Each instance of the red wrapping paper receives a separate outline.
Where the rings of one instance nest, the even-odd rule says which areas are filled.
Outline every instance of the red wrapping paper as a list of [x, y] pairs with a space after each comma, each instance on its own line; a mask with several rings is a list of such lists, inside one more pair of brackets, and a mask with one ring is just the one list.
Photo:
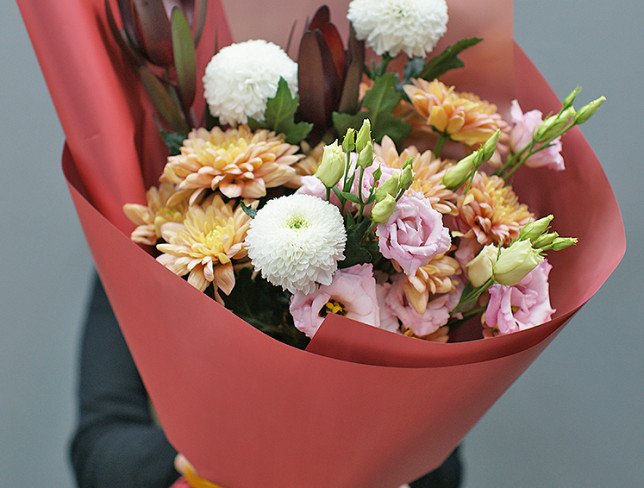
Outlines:
[[[191, 461], [201, 475], [227, 488], [339, 487], [391, 488], [411, 480], [440, 465], [471, 428], [544, 349], [576, 311], [600, 288], [620, 260], [625, 248], [624, 230], [617, 203], [600, 165], [580, 131], [574, 130], [564, 140], [565, 173], [526, 169], [518, 173], [514, 188], [537, 214], [555, 213], [558, 233], [580, 237], [577, 248], [552, 255], [551, 296], [557, 311], [551, 322], [505, 337], [450, 344], [429, 343], [399, 336], [336, 316], [329, 316], [305, 352], [264, 335], [166, 269], [128, 238], [131, 227], [119, 213], [123, 202], [143, 200], [144, 173], [158, 163], [159, 148], [149, 124], [148, 112], [139, 93], [128, 94], [135, 80], [124, 72], [112, 43], [102, 31], [102, 2], [82, 0], [23, 0], [19, 2], [68, 138], [62, 162], [69, 187], [101, 278], [169, 441]], [[516, 96], [526, 110], [535, 107], [547, 111], [558, 108], [558, 100], [541, 75], [512, 40], [511, 29], [502, 30], [495, 15], [475, 16], [491, 7], [488, 1], [459, 1], [451, 1], [451, 35], [472, 35], [458, 29], [459, 24], [477, 18], [477, 34], [487, 32], [500, 46], [511, 45], [507, 58], [498, 59], [499, 69], [480, 76], [482, 64], [474, 59], [456, 76], [466, 84], [478, 79], [477, 91], [503, 104]], [[78, 45], [83, 54], [68, 56], [66, 51]], [[221, 32], [227, 32], [222, 15], [216, 15]], [[483, 51], [482, 59], [489, 60], [494, 51]], [[498, 0], [498, 7], [512, 5], [506, 0]]]

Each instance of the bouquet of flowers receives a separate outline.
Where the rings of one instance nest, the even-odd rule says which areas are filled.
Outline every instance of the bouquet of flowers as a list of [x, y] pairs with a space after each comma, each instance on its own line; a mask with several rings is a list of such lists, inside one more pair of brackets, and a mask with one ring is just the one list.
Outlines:
[[[600, 166], [577, 128], [597, 113], [604, 97], [579, 106], [577, 87], [560, 103], [511, 37], [511, 1], [400, 1], [352, 0], [348, 6], [348, 30], [333, 24], [329, 7], [321, 6], [305, 24], [294, 61], [288, 54], [295, 28], [285, 49], [261, 39], [232, 44], [220, 5], [207, 1], [109, 2], [69, 0], [36, 12], [37, 0], [22, 0], [21, 5], [68, 138], [62, 165], [102, 280], [169, 440], [195, 465], [201, 479], [188, 469], [191, 485], [254, 486], [397, 486], [438, 466], [493, 403], [527, 367], [615, 268], [624, 250], [623, 230], [615, 200]], [[86, 39], [71, 62], [75, 68], [87, 65], [87, 77], [76, 77], [55, 63], [80, 39]], [[496, 9], [497, 18], [476, 17], [485, 9]], [[74, 29], [63, 31], [61, 10]], [[47, 18], [56, 33], [40, 29]]]

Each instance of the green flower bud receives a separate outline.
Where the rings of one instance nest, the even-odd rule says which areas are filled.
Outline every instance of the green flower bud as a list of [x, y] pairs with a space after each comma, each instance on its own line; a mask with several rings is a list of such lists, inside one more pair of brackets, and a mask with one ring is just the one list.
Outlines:
[[399, 190], [400, 186], [400, 179], [399, 174], [397, 171], [375, 190], [375, 198], [378, 203], [383, 200], [388, 196], [396, 196]]
[[542, 249], [547, 247], [551, 245], [556, 238], [559, 237], [558, 233], [555, 232], [551, 233], [547, 233], [542, 235], [533, 241], [533, 247], [538, 249]]
[[520, 234], [520, 239], [527, 239], [531, 241], [534, 241], [547, 231], [554, 217], [552, 214], [547, 216], [533, 222], [527, 224], [521, 229]]
[[563, 108], [567, 108], [572, 106], [576, 98], [582, 90], [580, 86], [578, 86], [564, 99], [563, 104]]
[[487, 245], [481, 250], [479, 254], [466, 265], [467, 276], [473, 286], [476, 288], [480, 287], [486, 283], [493, 275], [493, 267], [498, 255], [498, 248], [493, 245]]
[[348, 152], [352, 152], [355, 148], [355, 142], [356, 132], [354, 128], [349, 128], [346, 133], [343, 140], [342, 146], [344, 151], [348, 153]]
[[548, 117], [537, 129], [535, 132], [534, 139], [538, 142], [544, 142], [561, 135], [566, 127], [569, 123], [571, 118], [575, 117], [575, 110], [573, 107], [569, 107], [559, 114]]
[[582, 124], [589, 120], [597, 111], [606, 100], [606, 97], [603, 96], [595, 100], [582, 107], [578, 112], [575, 117], [575, 122], [578, 126]]
[[558, 237], [554, 239], [554, 240], [551, 246], [552, 250], [559, 251], [567, 248], [573, 245], [577, 245], [578, 239], [574, 238], [564, 238]]
[[495, 153], [497, 144], [500, 137], [501, 131], [497, 130], [481, 147], [479, 150], [480, 152], [481, 158], [478, 162], [479, 165], [486, 161], [490, 160]]
[[474, 152], [449, 169], [447, 171], [443, 177], [442, 184], [447, 188], [451, 190], [456, 190], [461, 186], [476, 167], [478, 156], [477, 152]]
[[343, 175], [345, 170], [346, 158], [343, 149], [338, 144], [337, 140], [330, 145], [325, 146], [321, 162], [315, 175], [327, 188], [331, 188], [339, 182]]
[[544, 259], [538, 250], [534, 250], [529, 240], [517, 240], [510, 247], [501, 249], [498, 260], [493, 264], [493, 274], [495, 282], [508, 286], [512, 286], [517, 284]]
[[373, 174], [374, 185], [376, 185], [382, 175], [382, 170], [380, 164], [376, 169]]
[[406, 190], [410, 188], [413, 182], [414, 178], [413, 170], [410, 166], [406, 166], [403, 170], [400, 179], [400, 186], [402, 190]]
[[357, 164], [362, 168], [366, 168], [372, 165], [374, 157], [373, 156], [373, 145], [370, 140], [360, 152], [358, 156], [358, 160]]
[[375, 204], [372, 210], [371, 216], [373, 221], [379, 224], [383, 224], [387, 222], [395, 210], [396, 208], [396, 199], [391, 195], [387, 194], [384, 199]]
[[356, 142], [356, 151], [361, 152], [367, 144], [367, 143], [372, 141], [371, 130], [371, 124], [369, 119], [365, 119], [357, 135]]
[[414, 159], [414, 157], [409, 157], [405, 162], [403, 166], [403, 169], [409, 167], [413, 167]]

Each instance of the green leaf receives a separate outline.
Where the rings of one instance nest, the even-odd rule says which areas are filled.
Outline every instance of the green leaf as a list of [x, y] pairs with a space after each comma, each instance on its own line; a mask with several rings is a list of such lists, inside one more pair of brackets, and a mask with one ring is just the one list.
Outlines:
[[361, 203], [359, 197], [349, 192], [342, 192], [342, 196], [347, 200], [351, 202], [356, 204], [360, 204]]
[[195, 45], [190, 25], [186, 17], [180, 8], [177, 7], [172, 10], [171, 21], [173, 56], [176, 69], [179, 87], [180, 97], [184, 108], [189, 108], [192, 104], [194, 100], [196, 91], [196, 74]]
[[165, 131], [161, 131], [161, 136], [168, 149], [170, 156], [178, 155], [185, 139], [189, 136], [185, 133], [181, 132]]
[[299, 104], [299, 96], [292, 97], [288, 84], [284, 78], [280, 78], [277, 91], [274, 97], [268, 99], [264, 116], [265, 121], [261, 124], [256, 121], [249, 121], [252, 129], [254, 124], [257, 128], [263, 128], [271, 130], [284, 135], [286, 140], [290, 144], [297, 144], [307, 137], [314, 125], [306, 122], [295, 122], [294, 118]]
[[394, 116], [393, 111], [403, 97], [396, 87], [397, 83], [396, 76], [392, 73], [386, 73], [376, 79], [362, 101], [362, 111], [355, 114], [333, 113], [334, 126], [339, 133], [343, 133], [349, 128], [359, 129], [365, 119], [369, 117], [372, 127], [372, 134], [376, 142], [380, 142], [386, 134], [398, 144], [409, 135], [411, 128], [405, 121]]
[[430, 81], [435, 79], [450, 70], [460, 68], [464, 66], [463, 61], [457, 56], [464, 50], [477, 44], [483, 40], [480, 38], [473, 37], [460, 40], [453, 45], [449, 46], [442, 52], [427, 62], [418, 77]]
[[358, 224], [347, 229], [347, 240], [345, 248], [345, 259], [339, 263], [339, 268], [347, 268], [359, 264], [369, 263], [373, 261], [372, 255], [367, 247], [365, 240], [366, 236], [371, 224], [371, 220], [364, 220]]
[[172, 130], [179, 132], [188, 132], [190, 129], [184, 119], [180, 109], [170, 92], [166, 87], [147, 66], [143, 65], [137, 68], [138, 73], [148, 95], [156, 109]]
[[276, 339], [300, 348], [304, 348], [308, 342], [307, 338], [294, 327], [289, 310], [290, 296], [280, 288], [274, 286], [259, 276], [254, 276], [253, 269], [249, 266], [236, 272], [236, 284], [230, 295], [222, 297], [227, 308], [253, 326]]
[[349, 128], [353, 128], [357, 130], [361, 127], [364, 120], [368, 118], [368, 112], [359, 112], [355, 114], [333, 112], [332, 117], [333, 124], [338, 134], [345, 134]]
[[240, 205], [242, 209], [251, 219], [255, 218], [257, 214], [257, 210], [247, 205], [246, 205], [244, 201], [240, 201]]
[[212, 130], [213, 128], [221, 125], [218, 118], [212, 115], [208, 107], [205, 108], [204, 119], [204, 124], [207, 130]]
[[264, 128], [263, 124], [251, 117], [248, 117], [247, 123], [250, 129], [254, 131], [258, 130], [259, 129]]

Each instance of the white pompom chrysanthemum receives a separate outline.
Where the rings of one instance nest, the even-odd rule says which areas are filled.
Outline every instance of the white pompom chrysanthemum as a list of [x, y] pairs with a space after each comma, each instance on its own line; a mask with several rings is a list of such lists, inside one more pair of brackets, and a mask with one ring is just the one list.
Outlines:
[[344, 251], [347, 237], [342, 217], [338, 208], [323, 200], [314, 196], [297, 194], [271, 200], [260, 210], [252, 221], [246, 239], [248, 254], [256, 270], [261, 272], [262, 276], [271, 283], [293, 293], [300, 292], [307, 294], [312, 293], [318, 284], [329, 285], [336, 270], [338, 261], [344, 259]]
[[244, 42], [233, 44], [222, 49], [212, 58], [207, 67], [203, 79], [205, 95], [211, 114], [219, 119], [221, 123], [233, 125], [246, 123], [249, 117], [262, 122], [267, 100], [275, 95], [280, 77], [285, 79], [293, 95], [297, 95], [297, 65], [278, 45], [262, 40], [250, 40]]
[[348, 18], [355, 28], [358, 39], [363, 40], [380, 55], [387, 53], [393, 57], [403, 51], [410, 57], [423, 57], [432, 50], [441, 37], [445, 34], [447, 28], [448, 14], [446, 0], [352, 0], [349, 6]]

